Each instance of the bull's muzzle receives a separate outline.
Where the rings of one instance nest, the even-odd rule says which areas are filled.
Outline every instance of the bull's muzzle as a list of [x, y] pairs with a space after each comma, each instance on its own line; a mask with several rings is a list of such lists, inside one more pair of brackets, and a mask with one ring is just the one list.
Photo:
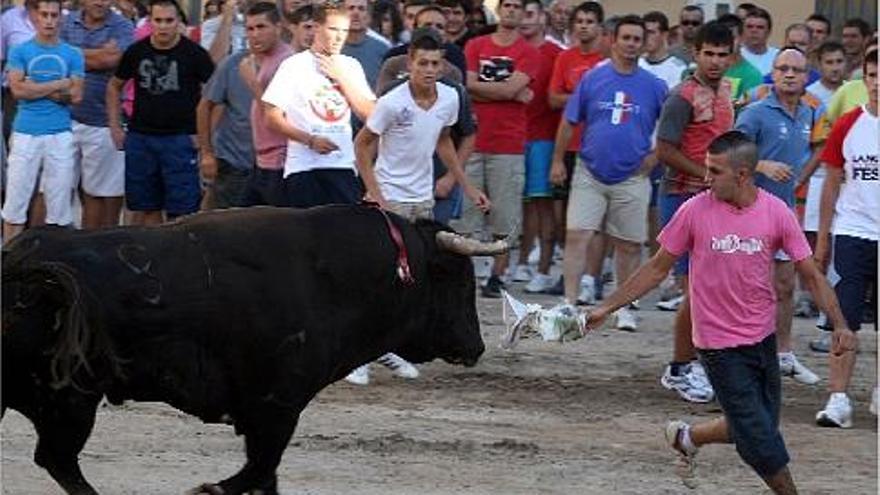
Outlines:
[[442, 231], [436, 233], [436, 242], [439, 247], [448, 251], [468, 256], [475, 256], [496, 255], [506, 253], [510, 248], [509, 242], [505, 239], [492, 242], [484, 242], [462, 236], [452, 232]]

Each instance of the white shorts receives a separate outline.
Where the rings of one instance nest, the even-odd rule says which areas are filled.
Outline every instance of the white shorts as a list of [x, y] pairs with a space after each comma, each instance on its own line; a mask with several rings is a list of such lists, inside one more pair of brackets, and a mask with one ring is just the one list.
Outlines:
[[35, 136], [13, 132], [10, 141], [6, 197], [2, 210], [2, 219], [11, 224], [24, 224], [27, 220], [27, 214], [31, 199], [36, 188], [38, 177], [42, 176], [43, 191], [47, 210], [46, 223], [58, 225], [68, 225], [72, 223], [72, 198], [74, 170], [74, 149], [72, 133], [68, 131], [56, 134]]
[[120, 197], [124, 195], [125, 171], [125, 152], [117, 149], [113, 141], [108, 127], [96, 127], [74, 122], [73, 127], [74, 144], [76, 149], [76, 167], [82, 189], [87, 194], [94, 197]]
[[804, 216], [803, 229], [806, 232], [818, 232], [819, 219], [820, 213], [821, 192], [823, 187], [825, 175], [824, 170], [817, 170], [815, 174], [809, 180]]

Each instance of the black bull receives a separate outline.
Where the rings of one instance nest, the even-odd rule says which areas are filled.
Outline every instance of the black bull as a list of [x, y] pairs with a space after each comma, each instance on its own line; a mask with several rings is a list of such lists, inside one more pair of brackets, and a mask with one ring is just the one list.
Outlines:
[[397, 274], [398, 248], [380, 211], [362, 206], [333, 206], [304, 210], [262, 208], [199, 214], [162, 227], [122, 228], [94, 232], [39, 228], [22, 234], [3, 250], [2, 406], [18, 410], [32, 421], [39, 437], [34, 459], [69, 493], [96, 494], [81, 473], [77, 458], [93, 427], [97, 405], [104, 396], [113, 404], [126, 400], [161, 401], [207, 422], [227, 422], [245, 437], [246, 463], [237, 474], [215, 485], [201, 485], [199, 493], [277, 493], [276, 470], [302, 411], [317, 392], [359, 366], [391, 350], [416, 363], [436, 359], [473, 366], [484, 349], [475, 308], [473, 270], [467, 254], [499, 252], [505, 243], [486, 246], [456, 237], [434, 222], [409, 223], [390, 215], [405, 243], [414, 282], [406, 285]]

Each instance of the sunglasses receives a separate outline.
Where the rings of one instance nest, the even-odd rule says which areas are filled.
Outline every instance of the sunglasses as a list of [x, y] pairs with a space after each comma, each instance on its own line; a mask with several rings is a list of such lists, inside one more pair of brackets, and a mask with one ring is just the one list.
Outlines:
[[697, 27], [703, 24], [702, 21], [689, 21], [685, 20], [687, 21], [682, 21], [679, 23], [683, 26], [688, 26]]

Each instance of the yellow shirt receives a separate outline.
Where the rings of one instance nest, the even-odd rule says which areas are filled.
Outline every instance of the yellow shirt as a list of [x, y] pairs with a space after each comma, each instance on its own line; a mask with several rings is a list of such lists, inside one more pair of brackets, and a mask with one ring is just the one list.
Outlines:
[[863, 80], [852, 80], [844, 84], [835, 92], [830, 101], [826, 110], [826, 117], [831, 124], [838, 118], [849, 111], [868, 102], [868, 96], [867, 87]]

